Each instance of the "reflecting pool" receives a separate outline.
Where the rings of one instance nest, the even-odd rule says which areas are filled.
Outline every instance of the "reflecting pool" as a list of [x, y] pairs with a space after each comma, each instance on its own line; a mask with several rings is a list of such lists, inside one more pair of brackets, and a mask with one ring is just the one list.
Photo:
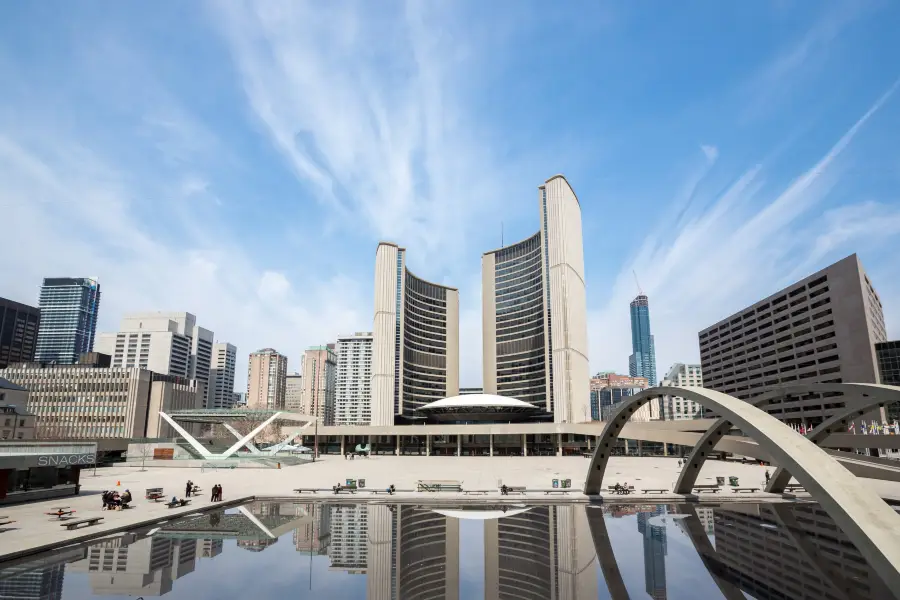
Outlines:
[[198, 515], [0, 565], [0, 598], [74, 600], [95, 597], [157, 597], [197, 600], [249, 599], [408, 600], [430, 599], [591, 600], [602, 598], [702, 599], [717, 598], [875, 600], [896, 598], [820, 506], [811, 503], [695, 505], [656, 504], [587, 506], [583, 504], [418, 505], [414, 504], [254, 502], [235, 509]]

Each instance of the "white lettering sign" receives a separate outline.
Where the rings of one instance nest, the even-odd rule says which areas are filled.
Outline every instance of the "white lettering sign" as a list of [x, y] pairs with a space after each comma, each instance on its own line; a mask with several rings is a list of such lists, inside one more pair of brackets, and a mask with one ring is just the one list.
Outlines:
[[95, 460], [95, 454], [75, 454], [71, 455], [46, 455], [38, 457], [38, 466], [62, 466], [85, 465], [93, 465]]

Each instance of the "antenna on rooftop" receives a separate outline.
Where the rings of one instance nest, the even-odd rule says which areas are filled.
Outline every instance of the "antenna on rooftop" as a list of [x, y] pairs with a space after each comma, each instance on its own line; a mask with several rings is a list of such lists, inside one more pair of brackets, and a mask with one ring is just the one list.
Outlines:
[[633, 273], [634, 277], [638, 290], [638, 295], [643, 295], [643, 292], [639, 283], [635, 270], [633, 270]]
[[504, 224], [502, 220], [501, 222], [501, 248], [505, 247], [504, 246]]

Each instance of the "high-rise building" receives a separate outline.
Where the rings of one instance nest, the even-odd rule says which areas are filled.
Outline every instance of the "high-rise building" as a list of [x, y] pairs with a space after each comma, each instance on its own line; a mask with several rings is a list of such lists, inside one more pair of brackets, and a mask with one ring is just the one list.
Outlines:
[[540, 231], [522, 241], [484, 254], [482, 258], [483, 340], [483, 393], [511, 397], [533, 404], [556, 422], [581, 422], [590, 420], [586, 308], [581, 213], [579, 201], [563, 175], [556, 175], [539, 187], [538, 201], [540, 221]]
[[247, 392], [234, 392], [233, 395], [232, 407], [246, 407], [247, 403]]
[[229, 342], [215, 343], [212, 347], [212, 362], [210, 372], [210, 389], [207, 395], [207, 408], [222, 409], [229, 409], [233, 407], [233, 400], [236, 359], [236, 347]]
[[[880, 383], [874, 344], [887, 341], [881, 302], [857, 256], [853, 254], [700, 331], [699, 340], [704, 387], [747, 400], [774, 386], [802, 383]], [[780, 399], [761, 407], [775, 417], [789, 423], [814, 427], [845, 406], [839, 394], [815, 393]], [[862, 417], [868, 422], [874, 414]]]
[[[703, 417], [703, 407], [698, 403], [680, 396], [665, 395], [662, 400], [662, 413], [664, 420], [678, 420], [698, 418]], [[662, 386], [674, 386], [681, 387], [686, 386], [703, 387], [702, 368], [700, 364], [693, 364], [675, 363], [670, 369], [662, 381]]]
[[[880, 381], [880, 383], [887, 385], [900, 386], [900, 341], [889, 341], [875, 344]], [[889, 421], [900, 420], [900, 403], [892, 403], [886, 407], [887, 416]]]
[[667, 554], [667, 533], [665, 524], [654, 524], [654, 519], [666, 514], [666, 505], [657, 505], [653, 511], [641, 511], [637, 513], [637, 524], [639, 533], [643, 535], [644, 566], [645, 574], [645, 591], [652, 600], [667, 600], [667, 587], [665, 563], [665, 558]]
[[208, 396], [210, 388], [210, 374], [214, 333], [196, 324], [196, 316], [187, 312], [144, 312], [125, 315], [121, 320], [118, 332], [98, 334], [96, 349], [112, 357], [112, 366], [125, 368], [136, 367], [145, 368], [160, 374], [194, 379], [203, 385], [204, 406], [208, 406]]
[[371, 425], [393, 425], [396, 417], [403, 420], [416, 419], [416, 408], [459, 393], [459, 295], [457, 289], [429, 282], [416, 276], [406, 268], [406, 250], [388, 242], [380, 242], [376, 252], [374, 310]]
[[286, 376], [285, 410], [296, 412], [306, 412], [303, 393], [303, 379], [301, 373], [295, 372]]
[[323, 510], [330, 510], [330, 542], [328, 548], [328, 554], [332, 569], [340, 569], [356, 574], [365, 573], [367, 569], [368, 555], [367, 557], [368, 511], [365, 504], [333, 504], [323, 506]]
[[21, 362], [30, 362], [34, 360], [40, 320], [40, 309], [3, 298], [0, 298], [0, 370], [10, 364]]
[[649, 301], [647, 296], [640, 294], [630, 304], [632, 343], [633, 352], [629, 359], [629, 375], [644, 377], [648, 380], [650, 387], [655, 387], [657, 380], [654, 336], [650, 332]]
[[333, 425], [335, 416], [336, 385], [337, 379], [337, 356], [332, 344], [324, 346], [314, 346], [307, 349], [303, 357], [302, 365], [303, 399], [306, 414], [318, 417], [324, 425]]
[[270, 348], [265, 348], [249, 354], [247, 399], [246, 406], [250, 409], [273, 410], [283, 410], [285, 406], [287, 363], [287, 357]]
[[337, 369], [335, 425], [350, 425], [354, 424], [367, 425], [371, 422], [371, 395], [373, 334], [369, 332], [359, 332], [338, 338], [336, 347], [337, 357]]
[[41, 287], [39, 303], [41, 316], [34, 359], [39, 362], [62, 364], [75, 364], [80, 354], [92, 351], [100, 301], [100, 285], [96, 280], [89, 278], [45, 278]]

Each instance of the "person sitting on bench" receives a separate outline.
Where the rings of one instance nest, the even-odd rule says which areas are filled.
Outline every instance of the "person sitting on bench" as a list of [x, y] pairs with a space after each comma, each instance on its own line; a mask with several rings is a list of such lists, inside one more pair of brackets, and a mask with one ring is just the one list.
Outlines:
[[132, 495], [127, 488], [120, 498], [120, 503], [122, 508], [128, 508], [128, 504], [132, 501]]

